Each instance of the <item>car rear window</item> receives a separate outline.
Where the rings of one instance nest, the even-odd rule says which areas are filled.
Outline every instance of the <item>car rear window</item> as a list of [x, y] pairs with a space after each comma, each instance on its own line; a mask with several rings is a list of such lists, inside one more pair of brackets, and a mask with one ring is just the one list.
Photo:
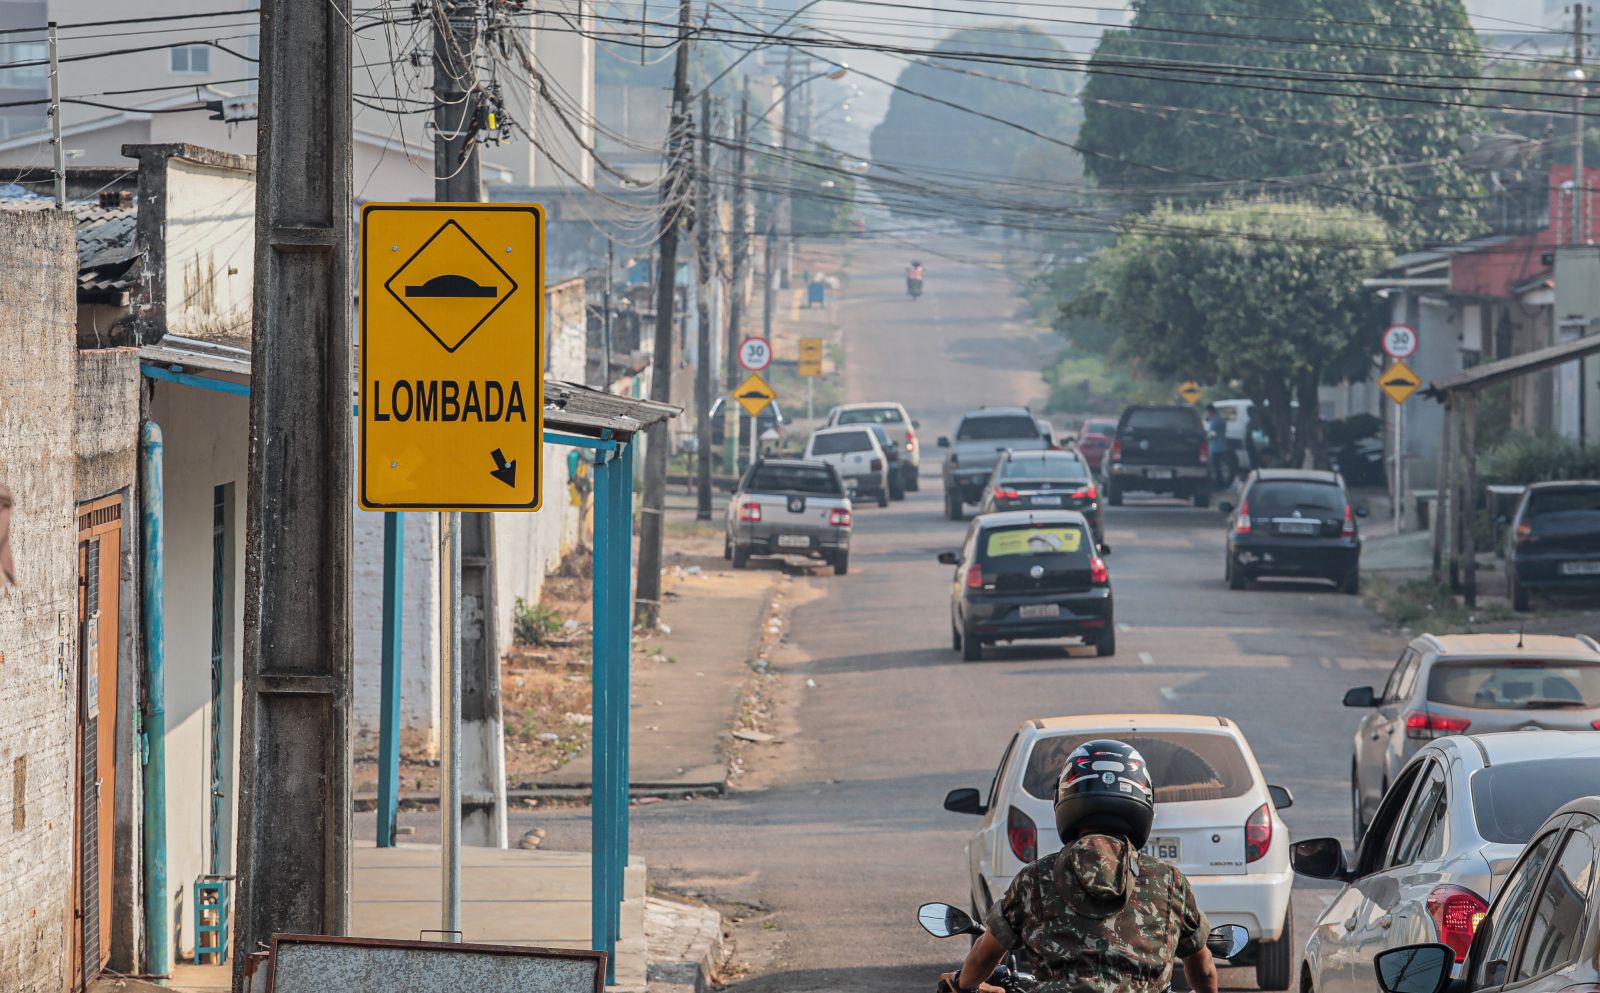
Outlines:
[[1039, 458], [1019, 458], [1008, 462], [1002, 467], [1001, 478], [1006, 481], [1033, 480], [1088, 480], [1088, 470], [1082, 461], [1075, 456], [1067, 453], [1055, 453], [1050, 456]]
[[873, 447], [870, 435], [865, 431], [845, 432], [814, 435], [811, 440], [810, 455], [830, 455], [866, 451], [870, 451]]
[[826, 495], [841, 495], [840, 485], [833, 473], [824, 468], [799, 466], [768, 466], [758, 468], [746, 489], [753, 492], [772, 492]]
[[1532, 710], [1600, 707], [1600, 664], [1568, 660], [1477, 660], [1437, 663], [1430, 669], [1426, 698], [1431, 702], [1460, 708]]
[[1038, 438], [1041, 430], [1030, 415], [993, 415], [963, 418], [957, 433], [957, 440], [995, 440], [1029, 438]]
[[1553, 812], [1569, 801], [1593, 793], [1600, 778], [1600, 757], [1565, 757], [1494, 765], [1472, 774], [1470, 785], [1478, 834], [1487, 842], [1524, 845]]
[[985, 562], [1023, 556], [1067, 555], [1088, 558], [1093, 547], [1081, 527], [1075, 524], [1057, 524], [1042, 526], [1025, 525], [1011, 528], [995, 528], [984, 531], [982, 557]]
[[1244, 795], [1254, 782], [1247, 760], [1237, 742], [1228, 735], [1191, 732], [1165, 732], [1148, 735], [1103, 732], [1047, 737], [1035, 743], [1024, 772], [1023, 788], [1029, 795], [1053, 802], [1059, 777], [1069, 755], [1080, 743], [1097, 738], [1113, 737], [1136, 748], [1146, 760], [1158, 803], [1226, 799]]
[[1103, 421], [1098, 420], [1088, 422], [1084, 429], [1085, 433], [1100, 434], [1109, 436], [1115, 433], [1116, 429], [1116, 422], [1107, 420]]
[[1557, 531], [1574, 534], [1600, 532], [1600, 489], [1563, 489], [1536, 491], [1530, 495], [1524, 518], [1537, 531]]
[[1178, 432], [1192, 432], [1202, 430], [1198, 414], [1191, 409], [1185, 408], [1151, 408], [1130, 410], [1125, 421], [1127, 430]]
[[898, 408], [888, 407], [883, 408], [860, 409], [841, 411], [836, 420], [836, 424], [843, 425], [862, 423], [887, 424], [900, 424], [904, 421]]
[[1259, 481], [1246, 496], [1252, 516], [1273, 516], [1288, 515], [1297, 510], [1343, 512], [1346, 502], [1345, 496], [1341, 488], [1330, 483], [1294, 481]]

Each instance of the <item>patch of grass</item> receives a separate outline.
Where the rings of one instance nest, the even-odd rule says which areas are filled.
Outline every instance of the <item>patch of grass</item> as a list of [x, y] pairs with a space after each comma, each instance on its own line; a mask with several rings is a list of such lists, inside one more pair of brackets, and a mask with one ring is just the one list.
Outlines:
[[542, 645], [551, 637], [562, 629], [563, 620], [555, 609], [540, 604], [530, 605], [523, 597], [516, 597], [513, 611], [513, 633], [516, 643], [524, 645]]
[[1469, 611], [1445, 585], [1430, 578], [1405, 580], [1397, 583], [1382, 577], [1366, 576], [1363, 580], [1363, 597], [1369, 606], [1397, 627], [1418, 633], [1425, 632], [1435, 634], [1469, 633], [1490, 625], [1501, 625], [1515, 616], [1508, 606], [1498, 602], [1483, 603]]

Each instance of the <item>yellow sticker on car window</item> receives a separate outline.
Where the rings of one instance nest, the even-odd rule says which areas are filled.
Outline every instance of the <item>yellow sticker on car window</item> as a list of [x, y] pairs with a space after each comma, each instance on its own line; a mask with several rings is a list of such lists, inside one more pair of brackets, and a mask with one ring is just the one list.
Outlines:
[[1033, 527], [991, 532], [988, 537], [986, 555], [990, 558], [1020, 555], [1070, 553], [1078, 552], [1083, 542], [1083, 531], [1075, 526], [1068, 525], [1057, 527]]

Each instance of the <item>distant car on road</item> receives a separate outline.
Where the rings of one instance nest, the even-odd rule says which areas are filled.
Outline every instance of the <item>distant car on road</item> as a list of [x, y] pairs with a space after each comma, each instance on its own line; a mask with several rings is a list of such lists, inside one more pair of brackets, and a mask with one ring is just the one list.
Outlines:
[[[771, 431], [781, 439], [787, 422], [778, 401], [774, 399], [755, 420], [759, 438], [764, 437]], [[713, 402], [710, 412], [714, 445], [721, 446], [725, 443], [726, 435], [724, 412], [727, 396], [720, 396]], [[750, 417], [741, 410], [737, 414], [739, 421], [739, 438], [741, 459], [749, 447], [749, 435]]]
[[919, 479], [921, 448], [916, 432], [921, 423], [912, 418], [904, 406], [896, 402], [872, 402], [839, 405], [832, 408], [827, 416], [824, 426], [829, 427], [866, 423], [880, 424], [892, 433], [901, 446], [901, 458], [907, 467], [904, 473], [905, 489], [913, 492], [919, 490]]
[[1253, 471], [1242, 486], [1237, 507], [1225, 499], [1218, 507], [1228, 518], [1224, 578], [1231, 590], [1243, 590], [1248, 583], [1265, 576], [1326, 579], [1347, 595], [1359, 593], [1361, 540], [1357, 528], [1357, 518], [1366, 516], [1366, 506], [1352, 503], [1340, 476], [1328, 471], [1274, 469]]
[[1082, 513], [1089, 522], [1100, 554], [1110, 553], [1105, 541], [1104, 516], [1097, 487], [1086, 464], [1076, 452], [1067, 450], [1048, 450], [1027, 452], [1005, 452], [997, 459], [978, 509], [979, 515], [1004, 511], [1038, 509], [1071, 509]]
[[1104, 456], [1108, 453], [1117, 429], [1117, 421], [1109, 418], [1086, 418], [1080, 427], [1076, 439], [1076, 447], [1082, 454], [1091, 471], [1098, 476], [1101, 472]]
[[905, 461], [900, 443], [894, 439], [884, 425], [875, 423], [865, 425], [875, 435], [887, 461], [887, 483], [889, 498], [893, 500], [904, 500], [906, 492], [906, 478], [909, 468]]
[[1375, 986], [1374, 959], [1386, 949], [1419, 942], [1439, 942], [1449, 947], [1453, 963], [1464, 962], [1490, 898], [1501, 890], [1513, 863], [1553, 811], [1577, 797], [1600, 788], [1600, 734], [1538, 731], [1452, 737], [1428, 742], [1399, 773], [1377, 809], [1370, 829], [1360, 841], [1352, 864], [1347, 864], [1342, 843], [1334, 837], [1303, 840], [1293, 845], [1291, 861], [1298, 874], [1345, 884], [1311, 929], [1299, 973], [1299, 989], [1307, 993], [1371, 993]]
[[1048, 425], [1043, 425], [1026, 407], [987, 407], [966, 413], [959, 422], [953, 441], [947, 437], [938, 438], [938, 447], [947, 450], [942, 469], [946, 517], [958, 521], [963, 515], [965, 504], [976, 504], [980, 502], [997, 454], [1008, 449], [1015, 451], [1040, 450], [1052, 447]]
[[1068, 756], [1081, 742], [1108, 737], [1134, 745], [1146, 760], [1155, 790], [1155, 818], [1145, 853], [1178, 866], [1190, 882], [1198, 905], [1213, 925], [1245, 926], [1252, 940], [1243, 953], [1228, 960], [1230, 965], [1254, 965], [1261, 989], [1281, 990], [1289, 988], [1294, 952], [1290, 906], [1289, 830], [1276, 811], [1294, 802], [1287, 789], [1268, 785], [1244, 735], [1233, 722], [1223, 717], [1168, 714], [1102, 715], [1038, 718], [1023, 723], [1007, 745], [987, 794], [971, 788], [954, 790], [945, 797], [944, 809], [983, 818], [966, 848], [973, 910], [980, 915], [1004, 893], [1021, 867], [1060, 848], [1052, 812], [1058, 779]]
[[1505, 548], [1507, 596], [1516, 611], [1527, 611], [1533, 592], [1600, 592], [1600, 481], [1538, 482], [1527, 487], [1508, 526]]
[[1199, 412], [1190, 405], [1135, 405], [1123, 410], [1110, 450], [1103, 463], [1103, 488], [1107, 502], [1112, 506], [1120, 506], [1125, 493], [1140, 491], [1191, 499], [1196, 507], [1208, 506], [1211, 490], [1208, 438]]
[[1081, 638], [1084, 644], [1096, 646], [1098, 656], [1114, 655], [1116, 630], [1111, 580], [1105, 563], [1096, 552], [1093, 531], [1082, 513], [1067, 510], [998, 512], [974, 518], [960, 552], [943, 552], [937, 560], [955, 567], [950, 606], [952, 645], [968, 662], [982, 659], [982, 645], [999, 641]]
[[1407, 761], [1431, 740], [1454, 734], [1536, 729], [1591, 731], [1600, 728], [1600, 643], [1588, 636], [1521, 635], [1516, 634], [1420, 635], [1406, 646], [1381, 692], [1367, 685], [1346, 692], [1343, 705], [1367, 710], [1354, 735], [1351, 768], [1352, 809], [1355, 835], [1359, 838]]
[[836, 574], [847, 573], [852, 525], [852, 506], [842, 481], [832, 466], [824, 462], [789, 459], [760, 459], [744, 474], [728, 503], [725, 515], [725, 556], [737, 570], [745, 568], [751, 556], [798, 555], [819, 558], [832, 565]]
[[870, 425], [818, 429], [809, 438], [803, 458], [823, 461], [833, 466], [843, 480], [847, 488], [856, 495], [875, 497], [880, 507], [887, 506], [890, 498], [889, 479], [889, 458]]
[[1458, 993], [1506, 989], [1526, 993], [1575, 993], [1600, 988], [1600, 913], [1596, 913], [1595, 879], [1600, 876], [1600, 797], [1588, 796], [1573, 800], [1554, 812], [1536, 831], [1477, 928], [1477, 935], [1464, 962], [1450, 944], [1422, 943], [1391, 948], [1378, 956], [1375, 972], [1383, 993], [1430, 993], [1446, 989]]

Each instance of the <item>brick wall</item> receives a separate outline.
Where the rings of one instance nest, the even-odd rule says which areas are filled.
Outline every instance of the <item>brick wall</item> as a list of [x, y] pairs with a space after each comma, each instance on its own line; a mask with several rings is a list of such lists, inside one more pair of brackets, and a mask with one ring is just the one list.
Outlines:
[[73, 434], [75, 369], [74, 280], [77, 262], [72, 220], [51, 212], [0, 212], [0, 354], [7, 357], [0, 365], [0, 479], [12, 493], [11, 537], [16, 583], [8, 586], [0, 575], [0, 909], [0, 989], [12, 993], [56, 993], [67, 985], [67, 924], [72, 867], [74, 728], [76, 672], [76, 580]]

